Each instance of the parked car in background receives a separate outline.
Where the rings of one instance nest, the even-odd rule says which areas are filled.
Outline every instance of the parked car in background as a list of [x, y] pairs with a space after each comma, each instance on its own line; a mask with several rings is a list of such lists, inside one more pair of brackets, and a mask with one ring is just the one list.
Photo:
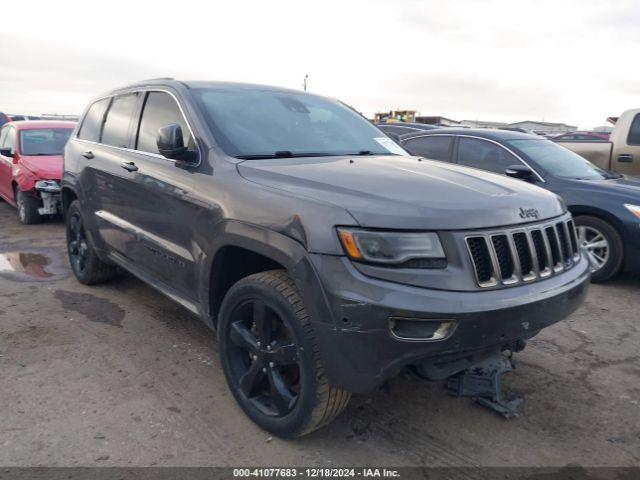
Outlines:
[[3, 112], [0, 112], [0, 127], [1, 127], [6, 123], [7, 123], [11, 121], [11, 119], [8, 115]]
[[595, 166], [578, 155], [551, 141], [538, 136], [498, 130], [475, 129], [471, 130], [449, 130], [445, 132], [422, 132], [401, 136], [400, 143], [408, 152], [431, 159], [449, 162], [522, 179], [549, 190], [561, 196], [574, 218], [580, 243], [586, 247], [592, 264], [594, 282], [607, 280], [624, 268], [635, 270], [640, 269], [640, 179], [612, 173]]
[[597, 140], [566, 140], [554, 138], [554, 140], [566, 148], [580, 155], [602, 169], [630, 175], [640, 176], [640, 108], [625, 111], [618, 119], [607, 141]]
[[395, 140], [400, 136], [404, 134], [428, 130], [438, 129], [439, 127], [431, 125], [416, 123], [394, 122], [387, 123], [382, 123], [376, 124], [377, 127], [390, 137]]
[[[410, 364], [431, 379], [448, 377], [489, 358], [505, 359], [502, 350], [518, 351], [542, 329], [566, 317], [584, 302], [590, 275], [588, 262], [578, 247], [571, 217], [557, 196], [523, 182], [408, 156], [404, 150], [360, 115], [337, 100], [281, 88], [218, 82], [183, 82], [165, 78], [127, 86], [104, 95], [89, 104], [78, 129], [65, 147], [63, 194], [69, 261], [77, 280], [86, 285], [111, 279], [117, 266], [128, 270], [196, 314], [218, 332], [219, 359], [231, 391], [244, 412], [261, 427], [283, 437], [297, 437], [327, 424], [345, 408], [353, 392], [369, 393]], [[538, 259], [528, 243], [533, 238], [552, 238], [548, 260]], [[501, 247], [498, 264], [489, 240], [491, 234]]]
[[60, 181], [62, 177], [64, 147], [76, 124], [72, 122], [30, 121], [7, 122], [0, 130], [0, 198], [17, 207], [20, 221], [24, 224], [32, 224], [40, 222], [43, 217], [60, 213]]
[[597, 142], [604, 141], [608, 141], [610, 137], [610, 133], [591, 132], [579, 131], [561, 134], [553, 137], [552, 136], [552, 140], [557, 142], [588, 141]]

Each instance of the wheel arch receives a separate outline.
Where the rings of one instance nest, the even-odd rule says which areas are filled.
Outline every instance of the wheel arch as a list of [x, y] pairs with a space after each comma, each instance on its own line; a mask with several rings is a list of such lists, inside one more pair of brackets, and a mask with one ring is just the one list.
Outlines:
[[605, 210], [597, 207], [581, 205], [575, 205], [568, 207], [568, 209], [573, 217], [582, 216], [590, 216], [598, 218], [612, 225], [621, 236], [622, 236], [624, 229], [622, 223], [616, 216]]
[[331, 318], [326, 301], [319, 302], [309, 292], [321, 293], [325, 299], [319, 279], [304, 247], [299, 242], [276, 231], [260, 226], [234, 221], [227, 221], [220, 224], [215, 230], [212, 244], [204, 256], [203, 264], [200, 270], [199, 292], [200, 304], [205, 311], [204, 319], [212, 328], [216, 327], [218, 312], [224, 296], [235, 283], [246, 276], [268, 270], [285, 269], [293, 279], [300, 292], [312, 318]]
[[78, 199], [78, 196], [74, 189], [68, 186], [63, 186], [61, 193], [62, 195], [62, 202], [63, 214], [65, 217], [70, 205], [74, 200]]

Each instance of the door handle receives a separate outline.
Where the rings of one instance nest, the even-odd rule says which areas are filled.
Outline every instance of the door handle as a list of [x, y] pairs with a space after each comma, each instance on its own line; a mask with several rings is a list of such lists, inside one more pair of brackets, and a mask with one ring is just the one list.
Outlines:
[[130, 172], [137, 171], [138, 169], [134, 162], [123, 162], [125, 161], [121, 162], [121, 167]]
[[633, 160], [633, 155], [629, 154], [622, 154], [618, 156], [618, 162], [625, 163], [631, 163]]
[[93, 155], [92, 151], [84, 151], [81, 155], [87, 159], [93, 159], [94, 157], [94, 153]]

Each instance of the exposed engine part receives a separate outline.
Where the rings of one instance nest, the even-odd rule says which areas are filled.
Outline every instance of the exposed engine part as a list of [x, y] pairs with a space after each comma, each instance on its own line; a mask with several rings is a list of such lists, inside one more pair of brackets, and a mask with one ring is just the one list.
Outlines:
[[44, 206], [38, 209], [38, 213], [41, 215], [53, 215], [61, 212], [61, 198], [60, 194], [55, 194], [41, 191], [40, 195]]
[[37, 210], [40, 215], [54, 215], [61, 211], [61, 194], [60, 196], [61, 188], [59, 182], [55, 180], [40, 180], [35, 183], [35, 191], [39, 192], [43, 203], [42, 207]]
[[501, 380], [502, 375], [515, 369], [510, 356], [508, 357], [500, 353], [498, 353], [449, 378], [447, 388], [450, 395], [471, 397], [477, 403], [491, 409], [507, 418], [512, 418], [518, 415], [518, 410], [524, 399], [513, 394], [506, 394], [502, 391]]

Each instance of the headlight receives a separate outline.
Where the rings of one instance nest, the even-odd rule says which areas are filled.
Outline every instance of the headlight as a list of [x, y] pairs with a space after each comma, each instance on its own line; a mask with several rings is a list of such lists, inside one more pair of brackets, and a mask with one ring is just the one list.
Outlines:
[[625, 208], [626, 208], [633, 214], [637, 217], [640, 218], [640, 206], [636, 205], [628, 204], [624, 204]]
[[345, 252], [352, 260], [411, 268], [446, 268], [446, 257], [437, 233], [429, 232], [419, 233], [389, 232], [338, 228], [338, 234]]
[[35, 189], [42, 192], [52, 193], [56, 193], [60, 192], [60, 186], [58, 181], [54, 180], [40, 180], [35, 183]]

